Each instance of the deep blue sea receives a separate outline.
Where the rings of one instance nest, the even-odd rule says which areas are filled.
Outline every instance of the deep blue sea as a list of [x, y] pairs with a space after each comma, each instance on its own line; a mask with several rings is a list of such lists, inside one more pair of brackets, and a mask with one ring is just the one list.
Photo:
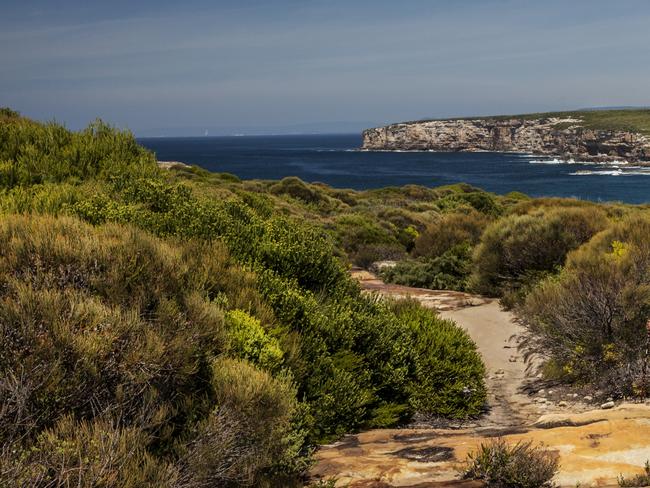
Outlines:
[[322, 182], [338, 188], [364, 189], [415, 184], [432, 187], [460, 182], [465, 182], [490, 191], [502, 194], [512, 191], [520, 191], [532, 196], [552, 196], [573, 197], [598, 201], [622, 201], [630, 203], [650, 203], [650, 169], [621, 164], [570, 163], [523, 154], [499, 153], [375, 152], [359, 151], [361, 135], [292, 135], [288, 136], [255, 136], [168, 138], [140, 138], [139, 142], [156, 153], [159, 161], [179, 161], [200, 166], [211, 171], [232, 173], [244, 179], [280, 179], [287, 176], [296, 176], [308, 182]]

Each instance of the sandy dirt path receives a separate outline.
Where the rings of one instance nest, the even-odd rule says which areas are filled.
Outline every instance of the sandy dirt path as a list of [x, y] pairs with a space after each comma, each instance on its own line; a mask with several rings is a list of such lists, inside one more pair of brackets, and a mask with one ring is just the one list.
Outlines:
[[491, 301], [484, 304], [439, 312], [441, 316], [454, 321], [468, 332], [476, 344], [486, 366], [487, 372], [488, 401], [490, 409], [487, 415], [480, 419], [480, 426], [510, 428], [528, 424], [539, 416], [539, 407], [533, 403], [533, 398], [522, 391], [529, 377], [526, 372], [526, 366], [516, 347], [516, 336], [522, 332], [520, 326], [516, 324], [511, 313], [502, 310], [497, 301]]

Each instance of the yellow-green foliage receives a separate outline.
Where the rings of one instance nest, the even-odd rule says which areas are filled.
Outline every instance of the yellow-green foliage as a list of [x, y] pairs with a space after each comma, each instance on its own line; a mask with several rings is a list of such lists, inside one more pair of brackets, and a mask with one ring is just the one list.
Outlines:
[[283, 357], [283, 353], [277, 340], [267, 333], [258, 319], [241, 310], [232, 310], [226, 314], [230, 344], [230, 348], [235, 352], [236, 357], [241, 357], [261, 366], [263, 368], [269, 370], [277, 370], [281, 365]]
[[54, 123], [43, 125], [21, 120], [15, 123], [0, 123], [0, 185], [5, 187], [46, 182], [57, 182], [72, 178], [82, 179], [92, 177], [122, 179], [132, 175], [149, 175], [158, 170], [153, 155], [138, 145], [130, 133], [116, 131], [100, 121], [95, 122], [82, 132], [74, 133]]

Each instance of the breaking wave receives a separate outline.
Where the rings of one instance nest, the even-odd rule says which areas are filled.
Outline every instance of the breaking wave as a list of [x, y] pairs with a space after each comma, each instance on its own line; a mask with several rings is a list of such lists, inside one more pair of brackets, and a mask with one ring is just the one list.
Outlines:
[[635, 167], [637, 168], [624, 169], [617, 168], [598, 170], [580, 170], [569, 174], [573, 176], [589, 176], [593, 175], [608, 176], [650, 176], [650, 168]]

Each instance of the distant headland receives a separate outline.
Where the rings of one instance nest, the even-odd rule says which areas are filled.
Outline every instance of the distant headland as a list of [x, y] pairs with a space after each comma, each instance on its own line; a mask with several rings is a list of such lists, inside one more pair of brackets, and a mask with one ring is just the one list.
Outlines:
[[624, 161], [633, 163], [650, 164], [650, 109], [638, 109], [585, 110], [514, 115], [426, 120], [397, 123], [363, 131], [363, 150], [389, 151], [494, 152], [518, 152], [585, 161], [605, 162]]

